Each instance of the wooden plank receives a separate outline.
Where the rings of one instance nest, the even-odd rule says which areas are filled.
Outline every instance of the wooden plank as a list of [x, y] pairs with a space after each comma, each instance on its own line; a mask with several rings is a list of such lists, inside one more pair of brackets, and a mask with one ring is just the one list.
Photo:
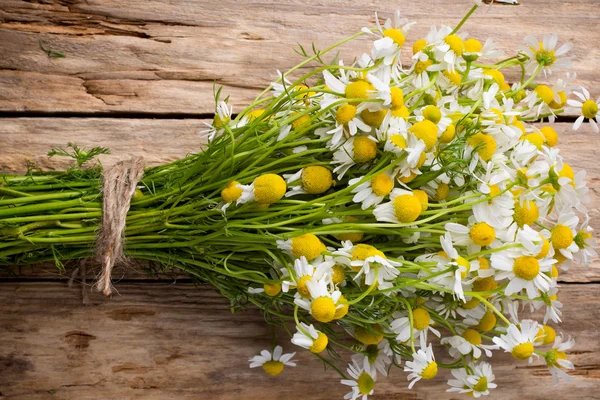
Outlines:
[[[59, 118], [8, 118], [1, 121], [0, 128], [0, 141], [5, 144], [2, 148], [3, 155], [0, 161], [0, 168], [8, 172], [23, 172], [25, 163], [30, 160], [43, 169], [67, 168], [70, 160], [58, 158], [49, 159], [46, 155], [50, 148], [64, 145], [69, 141], [76, 140], [77, 145], [86, 147], [108, 145], [113, 154], [101, 157], [102, 164], [109, 165], [117, 160], [135, 156], [143, 156], [150, 166], [184, 157], [189, 152], [200, 151], [202, 140], [200, 132], [208, 120], [192, 119], [175, 120], [167, 119], [147, 119]], [[596, 148], [588, 145], [599, 139], [587, 124], [577, 132], [571, 132], [571, 124], [555, 124], [560, 136], [559, 146], [563, 155], [576, 170], [582, 168], [587, 170], [587, 176], [592, 202], [590, 206], [591, 224], [596, 230], [596, 236], [600, 230], [600, 167], [596, 161]], [[600, 260], [586, 269], [575, 265], [561, 275], [561, 282], [600, 282]], [[43, 277], [57, 277], [58, 273], [54, 268], [46, 268], [36, 269], [24, 268], [25, 276], [37, 279]], [[123, 273], [124, 279], [136, 279], [140, 278], [136, 268], [128, 268]], [[15, 271], [5, 272], [3, 276], [14, 276]]]
[[[209, 113], [214, 111], [212, 88], [214, 81], [223, 86], [238, 110], [274, 79], [277, 67], [283, 71], [301, 60], [291, 49], [297, 42], [309, 47], [313, 41], [320, 50], [361, 28], [374, 25], [374, 12], [379, 11], [382, 18], [388, 18], [394, 10], [400, 9], [404, 16], [419, 23], [409, 34], [408, 45], [425, 35], [432, 24], [456, 25], [472, 4], [472, 0], [453, 1], [433, 0], [417, 4], [409, 0], [382, 0], [325, 2], [317, 0], [284, 0], [261, 2], [179, 0], [175, 2], [128, 0], [53, 1], [35, 2], [16, 0], [0, 0], [0, 111], [77, 112]], [[572, 2], [549, 0], [542, 5], [538, 2], [526, 1], [519, 7], [498, 5], [481, 7], [464, 28], [480, 38], [490, 37], [499, 42], [502, 49], [512, 51], [520, 48], [524, 35], [557, 32], [560, 38], [574, 42], [575, 68], [580, 84], [593, 88], [600, 84], [600, 79], [595, 69], [600, 62], [600, 53], [595, 45], [600, 33], [600, 10], [595, 0]], [[342, 47], [342, 56], [349, 61], [368, 49], [367, 37]], [[46, 48], [66, 53], [66, 58], [49, 59], [40, 48], [40, 39]]]
[[[270, 347], [271, 330], [255, 309], [231, 315], [226, 301], [210, 291], [201, 291], [191, 285], [129, 284], [120, 286], [121, 294], [109, 299], [91, 293], [91, 306], [82, 305], [80, 291], [60, 283], [1, 283], [0, 288], [0, 371], [0, 392], [8, 399], [97, 399], [116, 398], [139, 399], [280, 399], [285, 398], [322, 400], [341, 397], [346, 392], [334, 370], [323, 371], [320, 361], [303, 351], [298, 353], [299, 367], [286, 369], [279, 377], [269, 378], [261, 370], [249, 370], [247, 359], [263, 348]], [[489, 398], [504, 399], [541, 398], [596, 399], [600, 376], [600, 350], [596, 322], [600, 316], [599, 285], [570, 285], [563, 289], [565, 321], [560, 330], [575, 337], [578, 342], [568, 356], [576, 365], [573, 384], [554, 387], [550, 376], [540, 361], [529, 365], [498, 353], [492, 359], [499, 389]], [[447, 371], [433, 381], [418, 383], [412, 391], [408, 391], [404, 372], [394, 369], [390, 378], [381, 378], [377, 384], [374, 399], [430, 399], [459, 398], [445, 394]], [[286, 352], [298, 350], [283, 336], [279, 336]], [[438, 360], [447, 360], [444, 350], [437, 349]]]

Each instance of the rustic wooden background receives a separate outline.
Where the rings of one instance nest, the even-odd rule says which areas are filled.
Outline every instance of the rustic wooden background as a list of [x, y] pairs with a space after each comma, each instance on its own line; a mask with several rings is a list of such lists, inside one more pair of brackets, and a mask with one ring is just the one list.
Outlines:
[[[65, 166], [44, 156], [50, 148], [72, 141], [84, 146], [109, 145], [113, 154], [102, 159], [105, 164], [133, 155], [142, 155], [152, 163], [168, 161], [200, 149], [199, 131], [213, 112], [212, 87], [216, 80], [238, 109], [275, 77], [275, 70], [288, 68], [300, 60], [290, 47], [298, 43], [323, 47], [374, 22], [374, 11], [387, 18], [396, 9], [419, 24], [409, 34], [409, 43], [426, 34], [430, 24], [456, 24], [474, 1], [346, 0], [211, 1], [189, 0], [0, 0], [0, 169], [22, 172], [28, 160], [48, 169]], [[72, 284], [52, 266], [39, 266], [3, 271], [0, 277], [0, 398], [16, 399], [341, 399], [345, 391], [334, 372], [324, 370], [319, 361], [302, 353], [299, 366], [273, 379], [247, 367], [247, 358], [270, 343], [270, 330], [255, 309], [232, 315], [227, 303], [209, 290], [199, 290], [185, 277], [150, 277], [134, 266], [122, 271], [117, 294], [108, 300], [88, 290], [95, 271], [88, 269], [84, 286], [79, 272]], [[499, 354], [493, 358], [499, 389], [491, 397], [498, 399], [600, 399], [600, 262], [587, 269], [574, 267], [560, 277], [565, 318], [561, 330], [574, 336], [578, 343], [568, 356], [575, 362], [574, 383], [554, 387], [544, 365], [518, 363]], [[600, 92], [600, 0], [522, 0], [522, 6], [483, 6], [464, 28], [480, 38], [492, 37], [506, 50], [516, 49], [525, 35], [555, 32], [574, 43], [575, 67], [580, 83], [592, 89], [594, 97]], [[557, 125], [562, 152], [574, 167], [587, 169], [593, 203], [590, 207], [594, 228], [600, 229], [600, 168], [598, 162], [598, 138], [587, 125], [577, 133], [571, 132], [572, 116], [564, 116]], [[375, 399], [447, 399], [445, 376], [407, 391], [405, 374], [396, 370], [392, 378], [378, 382]], [[360, 40], [344, 48], [347, 60], [365, 50], [366, 43]], [[65, 54], [66, 58], [49, 58], [39, 44]], [[297, 350], [286, 341], [285, 351]]]

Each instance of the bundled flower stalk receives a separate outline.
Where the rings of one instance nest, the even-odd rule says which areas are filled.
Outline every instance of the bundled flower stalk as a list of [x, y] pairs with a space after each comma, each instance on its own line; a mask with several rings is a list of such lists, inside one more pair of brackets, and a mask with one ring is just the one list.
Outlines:
[[[475, 5], [457, 27], [434, 27], [410, 47], [405, 43], [410, 24], [397, 14], [383, 25], [363, 31], [311, 55], [301, 47], [305, 61], [283, 74], [248, 107], [235, 116], [217, 91], [217, 113], [207, 132], [208, 144], [203, 151], [172, 163], [147, 169], [132, 198], [123, 236], [126, 256], [159, 263], [165, 271], [178, 267], [200, 281], [211, 284], [238, 309], [252, 304], [260, 308], [267, 321], [288, 331], [292, 343], [313, 353], [341, 375], [343, 384], [351, 388], [345, 399], [365, 398], [373, 393], [377, 378], [388, 375], [392, 366], [404, 368], [412, 387], [417, 381], [433, 379], [441, 368], [450, 370], [449, 390], [480, 397], [496, 386], [490, 358], [495, 351], [509, 352], [518, 362], [542, 360], [556, 380], [569, 377], [563, 370], [574, 368], [565, 354], [575, 343], [555, 330], [562, 317], [556, 277], [573, 262], [587, 265], [596, 256], [585, 203], [588, 199], [584, 171], [576, 171], [559, 155], [557, 132], [548, 124], [531, 124], [553, 119], [568, 107], [579, 114], [575, 128], [586, 118], [596, 131], [598, 101], [591, 100], [588, 90], [573, 86], [574, 74], [562, 75], [551, 84], [534, 84], [540, 74], [554, 80], [556, 70], [570, 66], [569, 44], [557, 45], [557, 36], [529, 37], [515, 55], [504, 59], [491, 40], [483, 42], [458, 30], [479, 5]], [[31, 168], [25, 176], [5, 175], [0, 188], [0, 265], [8, 266], [52, 260], [62, 269], [65, 261], [93, 256], [96, 234], [102, 215], [101, 166], [85, 168], [83, 164], [106, 149], [85, 150], [72, 145], [71, 152], [57, 148], [52, 155], [70, 155], [77, 160], [75, 167], [63, 172], [44, 172]], [[338, 60], [324, 61], [335, 48], [364, 34], [374, 38], [371, 50], [348, 66]], [[249, 360], [273, 376], [296, 362], [278, 346]], [[354, 353], [346, 372], [338, 367], [340, 348]], [[516, 70], [520, 78], [510, 86], [503, 75], [505, 70]], [[522, 314], [539, 310], [540, 322]], [[401, 55], [413, 52], [409, 65], [402, 64]]]

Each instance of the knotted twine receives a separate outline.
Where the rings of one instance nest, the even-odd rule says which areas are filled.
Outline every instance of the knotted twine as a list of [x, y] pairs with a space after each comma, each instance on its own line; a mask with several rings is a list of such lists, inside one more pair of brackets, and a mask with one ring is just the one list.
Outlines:
[[103, 184], [102, 188], [103, 196], [102, 221], [96, 241], [96, 255], [102, 266], [102, 270], [98, 280], [95, 285], [96, 289], [108, 297], [112, 292], [111, 275], [114, 264], [125, 260], [123, 237], [126, 221], [126, 217], [130, 207], [130, 201], [136, 189], [137, 184], [144, 174], [143, 157], [135, 157], [131, 159], [118, 162], [113, 166], [105, 170], [103, 177]]

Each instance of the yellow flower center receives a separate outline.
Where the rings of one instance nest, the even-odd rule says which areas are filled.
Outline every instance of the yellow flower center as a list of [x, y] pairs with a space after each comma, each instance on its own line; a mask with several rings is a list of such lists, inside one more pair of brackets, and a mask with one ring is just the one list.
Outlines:
[[558, 360], [565, 360], [567, 359], [567, 355], [563, 352], [556, 349], [551, 349], [546, 353], [545, 358], [545, 360], [548, 366], [553, 367], [562, 368], [558, 362]]
[[481, 270], [488, 270], [490, 267], [489, 261], [486, 259], [482, 257], [479, 257], [478, 259], [480, 267], [478, 268]]
[[405, 149], [406, 147], [406, 141], [402, 135], [400, 134], [397, 134], [390, 136], [390, 141], [396, 146], [401, 149]]
[[365, 136], [358, 136], [354, 138], [353, 145], [354, 160], [358, 163], [365, 163], [375, 158], [377, 150], [376, 142], [372, 140]]
[[407, 184], [415, 179], [417, 175], [416, 174], [415, 172], [411, 172], [410, 175], [406, 176], [403, 176], [399, 178], [400, 181], [406, 184]]
[[547, 66], [551, 66], [556, 60], [555, 51], [553, 50], [547, 50], [543, 49], [543, 47], [540, 42], [540, 49], [536, 51], [535, 52], [535, 56], [536, 60], [540, 65]]
[[539, 98], [545, 103], [549, 105], [550, 104], [554, 101], [554, 94], [551, 88], [546, 85], [538, 85], [535, 89], [535, 91]]
[[307, 286], [307, 282], [312, 278], [310, 276], [306, 275], [307, 276], [303, 276], [298, 280], [297, 285], [297, 290], [300, 295], [306, 298], [310, 298], [311, 296]]
[[333, 320], [336, 311], [336, 307], [333, 301], [330, 297], [325, 296], [321, 296], [313, 300], [311, 304], [311, 314], [316, 320], [320, 322], [327, 323]]
[[473, 390], [479, 392], [484, 392], [488, 390], [488, 381], [486, 377], [480, 377], [477, 382], [473, 387]]
[[479, 305], [480, 304], [480, 300], [477, 298], [474, 297], [469, 300], [465, 302], [461, 307], [467, 310], [473, 309]]
[[415, 65], [414, 72], [418, 75], [422, 73], [426, 72], [427, 68], [429, 68], [432, 64], [433, 66], [433, 61], [429, 59], [428, 59], [424, 61], [418, 61]]
[[532, 200], [526, 200], [521, 204], [519, 200], [515, 202], [513, 218], [519, 227], [523, 227], [525, 225], [531, 226], [538, 220], [539, 216], [539, 210], [536, 203]]
[[430, 121], [436, 124], [441, 120], [442, 115], [440, 109], [433, 105], [429, 105], [424, 108], [424, 109], [422, 114], [425, 119]]
[[369, 99], [369, 93], [375, 89], [372, 84], [364, 80], [358, 80], [348, 84], [345, 89], [345, 97], [351, 99]]
[[474, 243], [480, 246], [487, 246], [491, 244], [495, 239], [495, 231], [493, 227], [484, 222], [480, 222], [482, 223], [477, 223], [472, 226], [469, 232], [470, 237]]
[[224, 118], [222, 119], [217, 113], [214, 117], [213, 122], [213, 126], [218, 129], [221, 128], [222, 128], [227, 125], [227, 124], [230, 120], [230, 118]]
[[257, 109], [249, 112], [247, 115], [249, 121], [253, 121], [259, 118], [265, 111], [264, 109]]
[[358, 326], [355, 328], [354, 335], [357, 340], [362, 343], [368, 345], [375, 345], [379, 343], [384, 337], [378, 332], [381, 332], [381, 327], [378, 325], [374, 325], [372, 330], [362, 327]]
[[363, 261], [370, 257], [375, 256], [379, 256], [385, 259], [385, 254], [379, 250], [372, 246], [367, 244], [356, 244], [352, 250], [351, 255], [353, 262], [358, 260]]
[[489, 187], [490, 191], [489, 195], [491, 199], [492, 198], [500, 194], [501, 191], [498, 185], [493, 185]]
[[404, 106], [404, 96], [402, 90], [398, 87], [393, 87], [390, 89], [391, 101], [391, 108], [393, 109], [397, 109]]
[[304, 168], [301, 175], [302, 179], [303, 189], [310, 194], [320, 194], [329, 190], [333, 183], [332, 173], [326, 168], [322, 166], [309, 166]]
[[481, 344], [482, 343], [482, 339], [481, 334], [477, 331], [473, 329], [468, 329], [463, 332], [462, 337], [470, 343], [477, 346]]
[[227, 185], [221, 192], [221, 196], [223, 201], [226, 203], [230, 203], [236, 201], [242, 194], [242, 189], [236, 186], [240, 183], [236, 181], [233, 181]]
[[438, 370], [437, 362], [433, 361], [426, 366], [421, 373], [421, 375], [422, 379], [427, 380], [433, 379], [437, 374]]
[[398, 46], [398, 47], [402, 47], [406, 39], [406, 38], [402, 31], [398, 29], [396, 29], [390, 28], [392, 29], [387, 29], [383, 31], [383, 36], [391, 38]]
[[526, 280], [530, 281], [534, 279], [539, 273], [540, 269], [539, 263], [537, 259], [531, 256], [521, 256], [514, 260], [513, 271], [516, 277]]
[[449, 185], [445, 183], [440, 183], [437, 188], [436, 191], [436, 200], [439, 201], [445, 200], [448, 196], [449, 192]]
[[[294, 129], [298, 129], [305, 126], [310, 122], [310, 118], [308, 114], [305, 114], [298, 117], [298, 118], [291, 122], [291, 124]], [[293, 115], [298, 115], [301, 113], [296, 113]]]
[[447, 70], [443, 72], [443, 74], [450, 82], [456, 86], [460, 85], [462, 81], [462, 75], [461, 75], [456, 71], [447, 71]]
[[540, 131], [544, 137], [546, 141], [547, 146], [552, 147], [556, 146], [558, 142], [558, 135], [556, 131], [551, 127], [548, 126], [540, 128]]
[[591, 119], [595, 118], [598, 112], [598, 104], [592, 100], [588, 100], [583, 103], [582, 108], [582, 115], [586, 118]]
[[[487, 292], [493, 290], [497, 288], [497, 283], [492, 275], [491, 277], [480, 278], [476, 279], [473, 283], [473, 291], [476, 292]], [[491, 295], [485, 295], [481, 297], [487, 298]]]
[[547, 325], [540, 326], [540, 330], [536, 336], [536, 340], [541, 338], [543, 334], [543, 345], [546, 345], [551, 344], [555, 341], [556, 335], [556, 331], [551, 327]]
[[254, 184], [254, 190], [255, 200], [260, 204], [271, 204], [277, 202], [284, 196], [287, 189], [286, 182], [279, 176], [275, 174], [265, 174], [255, 179]]
[[552, 265], [551, 274], [550, 273], [551, 278], [558, 278], [559, 274], [559, 271], [556, 265]]
[[472, 38], [470, 38], [464, 42], [464, 51], [468, 53], [472, 53], [481, 52], [483, 47], [481, 43], [481, 42], [476, 39]]
[[340, 297], [336, 306], [341, 304], [343, 306], [341, 307], [336, 309], [334, 316], [334, 319], [337, 320], [342, 318], [348, 313], [349, 309], [349, 305], [347, 304], [347, 300], [345, 299], [343, 295]]
[[366, 109], [361, 112], [361, 117], [366, 124], [372, 127], [379, 127], [383, 121], [386, 115], [387, 110], [370, 111]]
[[552, 228], [551, 233], [551, 238], [552, 244], [555, 250], [564, 249], [568, 248], [572, 243], [574, 239], [571, 229], [567, 226], [559, 224]]
[[564, 162], [563, 167], [559, 173], [558, 174], [559, 177], [565, 177], [570, 179], [572, 184], [574, 182], [575, 178], [575, 174], [572, 168], [569, 164], [565, 163]]
[[292, 238], [291, 241], [292, 254], [297, 258], [303, 256], [309, 261], [310, 261], [321, 255], [322, 251], [326, 251], [326, 247], [316, 235], [308, 233], [310, 234], [305, 234]]
[[454, 139], [456, 132], [456, 126], [453, 124], [449, 124], [446, 129], [442, 134], [439, 139], [440, 142], [445, 144], [450, 142]]
[[316, 354], [321, 352], [327, 347], [328, 343], [328, 337], [324, 334], [318, 331], [318, 335], [317, 339], [314, 339], [313, 342], [312, 346], [309, 347], [309, 351]]
[[284, 365], [281, 361], [277, 361], [272, 360], [265, 362], [262, 366], [263, 370], [269, 375], [271, 376], [275, 376], [279, 374], [283, 371], [284, 367]]
[[342, 105], [337, 109], [336, 114], [336, 122], [341, 125], [344, 125], [351, 121], [356, 115], [356, 106], [347, 103]]
[[421, 207], [422, 211], [426, 211], [428, 208], [428, 197], [426, 192], [422, 190], [417, 189], [413, 191], [413, 195], [418, 199], [421, 204]]
[[424, 49], [423, 48], [427, 45], [427, 43], [425, 39], [418, 39], [413, 45], [413, 55]]
[[521, 360], [525, 360], [529, 358], [532, 354], [534, 350], [534, 347], [532, 343], [528, 342], [517, 345], [513, 348], [511, 352], [514, 358]]
[[340, 284], [344, 281], [345, 277], [345, 270], [344, 266], [336, 264], [332, 268], [332, 281], [335, 285], [339, 285]]
[[268, 296], [274, 297], [275, 296], [281, 292], [281, 285], [278, 283], [271, 284], [267, 283], [263, 284], [263, 288], [265, 292]]
[[486, 332], [492, 330], [495, 326], [497, 321], [496, 317], [492, 311], [489, 310], [488, 309], [482, 318], [479, 322], [476, 328], [481, 332]]
[[541, 259], [545, 257], [549, 252], [550, 248], [550, 244], [548, 240], [542, 236], [540, 234], [540, 238], [542, 242], [542, 247], [540, 251], [536, 256], [537, 259]]
[[406, 106], [402, 106], [397, 108], [392, 108], [392, 115], [393, 117], [406, 119], [409, 117], [410, 113], [407, 107]]
[[393, 204], [396, 218], [402, 223], [409, 223], [414, 221], [418, 218], [421, 213], [422, 209], [421, 203], [417, 197], [411, 194], [405, 194], [398, 196], [393, 200]]
[[375, 383], [374, 379], [367, 373], [366, 372], [362, 372], [359, 376], [357, 380], [358, 387], [360, 394], [364, 395], [368, 395], [374, 389]]
[[483, 161], [490, 161], [494, 154], [496, 150], [497, 145], [495, 139], [491, 136], [480, 132], [472, 136], [467, 139], [467, 143], [474, 148], [475, 148], [478, 154]]
[[429, 327], [431, 319], [429, 313], [426, 309], [418, 307], [413, 310], [413, 324], [414, 328], [420, 331], [424, 330]]
[[534, 145], [538, 150], [541, 150], [542, 146], [544, 143], [544, 136], [539, 133], [535, 132], [533, 133], [527, 134], [522, 137], [521, 140], [527, 141]]
[[430, 150], [435, 144], [437, 140], [438, 129], [436, 125], [432, 122], [428, 120], [424, 120], [414, 124], [409, 130], [416, 138], [422, 140], [425, 144], [427, 150]]
[[505, 78], [502, 72], [498, 70], [489, 69], [484, 71], [484, 75], [490, 76], [499, 86], [503, 86], [505, 83]]
[[464, 50], [464, 43], [462, 39], [457, 35], [451, 34], [453, 35], [449, 35], [444, 38], [445, 42], [449, 45], [450, 49], [458, 56], [461, 56]]
[[555, 109], [559, 109], [565, 106], [567, 101], [567, 96], [565, 92], [561, 91], [556, 94], [560, 97], [560, 102], [556, 102], [556, 100], [554, 100], [549, 104], [550, 108]]
[[374, 193], [378, 196], [384, 196], [389, 194], [392, 190], [394, 185], [392, 180], [387, 173], [381, 173], [374, 177], [371, 181], [371, 186]]

